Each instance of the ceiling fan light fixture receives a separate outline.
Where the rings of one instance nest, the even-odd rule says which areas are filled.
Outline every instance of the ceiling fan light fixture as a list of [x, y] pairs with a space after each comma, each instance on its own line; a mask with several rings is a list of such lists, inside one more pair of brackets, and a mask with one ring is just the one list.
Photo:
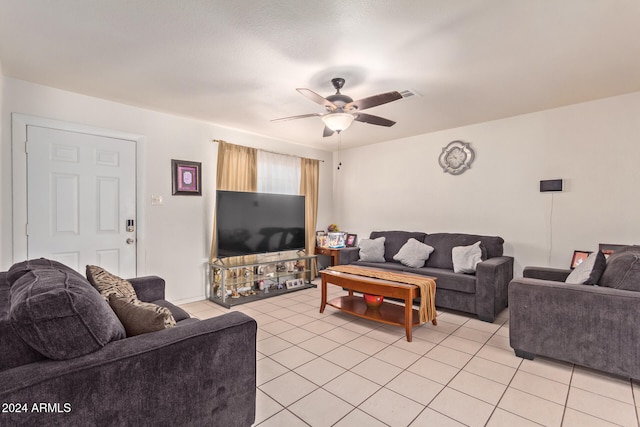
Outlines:
[[325, 114], [322, 118], [323, 121], [328, 128], [336, 132], [340, 132], [348, 128], [351, 124], [355, 118], [352, 114], [336, 112], [336, 113]]

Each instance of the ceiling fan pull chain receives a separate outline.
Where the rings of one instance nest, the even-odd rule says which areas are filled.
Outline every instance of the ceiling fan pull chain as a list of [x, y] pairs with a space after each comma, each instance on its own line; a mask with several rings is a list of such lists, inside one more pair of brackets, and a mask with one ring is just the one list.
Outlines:
[[341, 158], [341, 147], [342, 143], [341, 140], [342, 140], [341, 136], [341, 132], [338, 132], [339, 140], [339, 153], [338, 157], [339, 163], [337, 169], [340, 170], [341, 165], [342, 167]]

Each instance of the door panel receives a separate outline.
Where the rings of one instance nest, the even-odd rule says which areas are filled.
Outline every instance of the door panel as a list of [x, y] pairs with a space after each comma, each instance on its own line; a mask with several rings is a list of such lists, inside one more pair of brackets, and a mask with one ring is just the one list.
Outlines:
[[28, 125], [27, 130], [27, 210], [28, 226], [27, 249], [29, 258], [45, 257], [58, 260], [83, 273], [87, 264], [98, 265], [122, 277], [134, 277], [136, 273], [136, 232], [126, 232], [127, 219], [136, 219], [136, 184], [135, 179], [136, 151], [135, 142], [131, 141], [57, 129]]

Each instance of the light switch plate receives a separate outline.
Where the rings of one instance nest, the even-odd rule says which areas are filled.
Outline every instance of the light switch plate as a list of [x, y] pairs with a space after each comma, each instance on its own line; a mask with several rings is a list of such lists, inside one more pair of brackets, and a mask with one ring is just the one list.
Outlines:
[[152, 206], [159, 205], [163, 205], [163, 197], [159, 195], [152, 195], [151, 198], [151, 204]]

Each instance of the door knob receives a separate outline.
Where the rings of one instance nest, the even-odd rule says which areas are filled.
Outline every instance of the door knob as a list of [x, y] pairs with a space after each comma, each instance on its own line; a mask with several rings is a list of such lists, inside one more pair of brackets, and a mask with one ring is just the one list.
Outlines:
[[126, 243], [130, 245], [134, 243], [136, 241], [132, 238], [127, 238]]

